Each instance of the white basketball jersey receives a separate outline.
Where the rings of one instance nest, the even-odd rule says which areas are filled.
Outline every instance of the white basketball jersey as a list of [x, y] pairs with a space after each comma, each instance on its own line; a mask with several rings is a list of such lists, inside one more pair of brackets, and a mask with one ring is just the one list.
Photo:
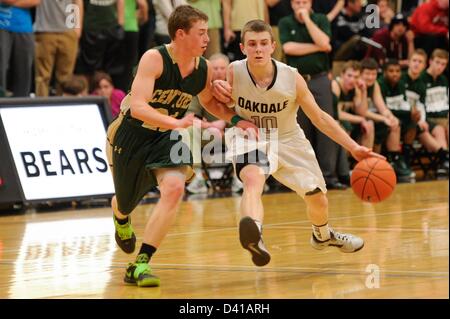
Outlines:
[[236, 113], [245, 119], [253, 121], [257, 127], [271, 129], [278, 128], [278, 136], [281, 137], [295, 133], [304, 135], [297, 122], [297, 114], [298, 106], [296, 102], [297, 93], [296, 90], [296, 77], [297, 69], [291, 67], [283, 63], [273, 60], [275, 67], [274, 78], [271, 84], [265, 88], [258, 87], [256, 83], [251, 76], [247, 66], [247, 59], [231, 62], [233, 69], [233, 79], [232, 96], [235, 103], [235, 109]]
[[266, 89], [258, 87], [247, 69], [247, 59], [233, 62], [233, 81], [232, 96], [235, 102], [235, 110], [237, 114], [248, 120], [252, 120], [258, 127], [271, 129], [278, 128], [276, 134], [271, 130], [269, 139], [260, 133], [258, 140], [246, 138], [245, 132], [236, 127], [227, 130], [225, 137], [227, 148], [226, 158], [236, 164], [239, 155], [247, 153], [257, 149], [263, 152], [267, 155], [270, 165], [268, 174], [272, 174], [278, 181], [295, 191], [302, 196], [318, 187], [326, 194], [326, 185], [313, 149], [297, 122], [297, 116], [298, 106], [296, 102], [296, 69], [278, 61], [272, 60], [275, 65], [274, 79]]

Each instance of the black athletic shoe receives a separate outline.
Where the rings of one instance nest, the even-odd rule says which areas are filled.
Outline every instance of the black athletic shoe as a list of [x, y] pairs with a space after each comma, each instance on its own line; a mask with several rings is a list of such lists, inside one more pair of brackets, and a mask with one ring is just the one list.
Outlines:
[[270, 262], [270, 255], [265, 247], [258, 227], [253, 219], [249, 217], [245, 217], [240, 220], [239, 229], [240, 241], [243, 248], [247, 250], [251, 253], [253, 263], [257, 266], [264, 266]]

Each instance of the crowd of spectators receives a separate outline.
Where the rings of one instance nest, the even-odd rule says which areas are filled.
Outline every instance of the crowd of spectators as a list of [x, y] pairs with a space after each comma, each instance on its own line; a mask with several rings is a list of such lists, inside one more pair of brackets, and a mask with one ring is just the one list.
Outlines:
[[[411, 181], [415, 175], [411, 167], [412, 145], [416, 140], [440, 159], [436, 174], [448, 176], [448, 47], [449, 33], [448, 22], [449, 0], [374, 1], [352, 0], [0, 0], [0, 97], [48, 96], [59, 95], [69, 96], [104, 95], [110, 103], [113, 116], [118, 114], [121, 100], [130, 89], [134, 71], [141, 55], [150, 48], [170, 42], [167, 27], [168, 17], [176, 6], [186, 4], [199, 8], [208, 15], [210, 42], [204, 58], [221, 55], [230, 61], [245, 58], [239, 47], [241, 27], [249, 20], [261, 19], [271, 24], [277, 46], [273, 57], [295, 67], [304, 78], [320, 107], [333, 116], [359, 142], [387, 156], [400, 181]], [[345, 189], [349, 184], [349, 176], [352, 165], [345, 151], [314, 127], [300, 109], [298, 115], [298, 121], [314, 148], [329, 189]]]

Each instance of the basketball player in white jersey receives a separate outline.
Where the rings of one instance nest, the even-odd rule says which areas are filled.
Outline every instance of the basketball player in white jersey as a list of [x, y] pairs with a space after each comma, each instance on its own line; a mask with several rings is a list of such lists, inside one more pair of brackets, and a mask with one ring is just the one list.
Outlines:
[[[339, 233], [328, 226], [328, 205], [325, 182], [313, 150], [296, 120], [299, 104], [316, 127], [350, 152], [357, 161], [373, 156], [385, 158], [352, 140], [333, 118], [319, 108], [307, 87], [306, 83], [296, 69], [272, 59], [270, 55], [274, 52], [275, 44], [270, 26], [261, 20], [252, 20], [245, 25], [241, 34], [241, 49], [248, 58], [230, 64], [228, 71], [228, 81], [214, 81], [215, 96], [222, 101], [229, 101], [229, 106], [234, 105], [237, 115], [231, 121], [236, 123], [243, 119], [252, 120], [260, 128], [259, 139], [249, 142], [243, 131], [237, 128], [228, 131], [226, 137], [228, 156], [235, 165], [236, 173], [244, 185], [241, 206], [241, 219], [239, 227], [241, 245], [250, 252], [255, 265], [263, 266], [270, 262], [270, 256], [262, 240], [262, 227], [264, 212], [261, 197], [265, 181], [269, 174], [304, 198], [307, 206], [307, 213], [312, 225], [311, 245], [317, 249], [323, 249], [328, 246], [336, 246], [343, 252], [351, 253], [360, 250], [364, 245], [363, 239], [353, 235]], [[276, 128], [276, 135], [272, 134], [269, 140], [263, 138], [268, 128]]]

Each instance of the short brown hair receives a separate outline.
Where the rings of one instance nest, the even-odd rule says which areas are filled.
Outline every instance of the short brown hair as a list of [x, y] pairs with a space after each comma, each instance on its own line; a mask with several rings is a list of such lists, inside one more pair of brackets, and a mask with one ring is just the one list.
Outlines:
[[361, 63], [359, 61], [351, 60], [344, 63], [341, 73], [343, 74], [349, 69], [353, 69], [355, 71], [361, 71]]
[[431, 57], [431, 59], [437, 58], [446, 59], [444, 60], [449, 60], [449, 55], [448, 51], [447, 51], [443, 49], [436, 49], [432, 52]]
[[274, 40], [274, 38], [271, 26], [262, 20], [257, 19], [249, 21], [244, 25], [244, 26], [241, 32], [241, 43], [244, 43], [244, 39], [246, 31], [247, 32], [258, 32], [256, 33], [264, 32], [268, 32], [270, 35], [272, 43]]
[[192, 28], [192, 24], [200, 20], [208, 22], [208, 16], [203, 12], [189, 5], [181, 5], [176, 7], [170, 16], [168, 22], [168, 27], [169, 35], [172, 40], [175, 39], [176, 30], [181, 29], [187, 32]]
[[61, 89], [63, 94], [66, 94], [76, 96], [80, 94], [84, 91], [87, 90], [88, 86], [86, 79], [82, 76], [78, 75], [72, 75], [72, 76], [61, 84]]
[[103, 80], [105, 80], [108, 81], [113, 87], [114, 85], [113, 81], [110, 75], [102, 71], [96, 71], [92, 79], [92, 89], [94, 90], [100, 88], [100, 82]]
[[423, 49], [419, 48], [417, 49], [415, 49], [411, 55], [411, 56], [414, 55], [418, 55], [422, 56], [425, 60], [426, 62], [427, 60], [427, 54]]
[[377, 70], [378, 72], [378, 64], [375, 59], [371, 58], [366, 58], [361, 61], [361, 70], [364, 71], [365, 69], [372, 70]]

